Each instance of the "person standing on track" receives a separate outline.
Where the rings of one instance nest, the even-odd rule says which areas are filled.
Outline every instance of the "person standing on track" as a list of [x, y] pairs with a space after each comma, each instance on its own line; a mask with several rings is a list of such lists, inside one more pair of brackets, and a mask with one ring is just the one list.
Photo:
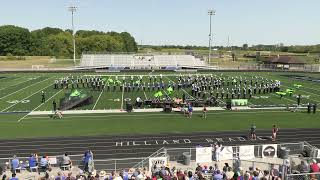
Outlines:
[[272, 132], [272, 141], [276, 141], [276, 136], [279, 129], [275, 126], [277, 125], [273, 125]]
[[189, 104], [188, 107], [188, 118], [191, 118], [192, 116], [193, 108], [191, 104]]
[[207, 111], [208, 111], [206, 106], [204, 104], [203, 109], [203, 116], [202, 117], [206, 119], [207, 115]]
[[255, 124], [252, 124], [250, 129], [251, 137], [252, 140], [256, 140], [256, 128]]

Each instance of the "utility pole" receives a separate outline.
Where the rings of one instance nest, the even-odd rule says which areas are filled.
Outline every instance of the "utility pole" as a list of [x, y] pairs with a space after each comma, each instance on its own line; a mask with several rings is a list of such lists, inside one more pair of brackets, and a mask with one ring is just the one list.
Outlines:
[[217, 11], [210, 9], [212, 10], [208, 10], [208, 14], [210, 18], [210, 25], [209, 29], [210, 27], [209, 36], [209, 50], [208, 63], [210, 63], [211, 57], [211, 52], [212, 38], [212, 16], [216, 14], [214, 13]]
[[70, 6], [69, 9], [70, 13], [71, 11], [72, 17], [72, 27], [73, 43], [73, 57], [74, 65], [76, 65], [76, 49], [75, 36], [74, 21], [74, 14], [77, 10], [77, 7], [73, 6]]

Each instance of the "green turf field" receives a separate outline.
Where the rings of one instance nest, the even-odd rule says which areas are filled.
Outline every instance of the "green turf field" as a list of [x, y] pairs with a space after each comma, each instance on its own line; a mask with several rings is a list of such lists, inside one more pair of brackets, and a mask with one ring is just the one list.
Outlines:
[[[79, 115], [68, 115], [60, 120], [55, 120], [51, 119], [47, 116], [26, 116], [27, 112], [34, 111], [52, 110], [52, 99], [59, 100], [66, 93], [72, 91], [69, 89], [53, 89], [53, 83], [55, 79], [72, 75], [75, 76], [96, 75], [92, 73], [75, 73], [71, 74], [61, 73], [14, 73], [10, 74], [0, 74], [0, 138], [15, 138], [49, 136], [70, 136], [112, 134], [160, 133], [171, 132], [207, 131], [218, 130], [230, 130], [247, 129], [253, 121], [259, 128], [269, 128], [274, 122], [283, 128], [320, 127], [320, 114], [310, 115], [300, 112], [293, 113], [285, 111], [277, 111], [211, 112], [206, 120], [202, 119], [198, 113], [191, 119], [187, 119], [180, 114], [173, 113], [169, 114], [157, 113], [105, 114]], [[295, 94], [300, 94], [306, 97], [301, 100], [303, 104], [310, 102], [320, 104], [320, 83], [290, 79], [281, 75], [288, 75], [289, 73], [276, 73], [256, 72], [252, 73], [226, 72], [212, 72], [212, 74], [223, 77], [239, 76], [246, 77], [258, 76], [281, 81], [282, 89], [294, 88], [293, 84], [299, 84], [303, 86], [296, 90], [292, 97], [286, 96], [282, 99], [275, 93], [266, 94], [267, 99], [258, 97], [249, 99], [249, 105], [289, 105], [296, 104]], [[155, 91], [124, 92], [118, 89], [115, 91], [93, 91], [89, 89], [85, 89], [87, 93], [93, 95], [94, 103], [77, 109], [101, 110], [102, 109], [122, 109], [124, 99], [128, 98], [135, 99], [138, 95], [143, 99], [148, 99], [154, 96]], [[165, 82], [176, 81], [176, 76], [172, 73], [161, 73], [166, 75], [163, 79]], [[182, 93], [190, 94], [190, 89], [186, 88], [179, 91], [175, 90], [171, 96], [181, 96]], [[320, 74], [291, 73], [292, 74], [320, 78]], [[44, 91], [46, 95], [46, 102], [41, 104], [41, 91]], [[132, 75], [147, 75], [147, 73], [142, 73], [136, 72], [131, 74], [126, 73], [127, 78]], [[111, 77], [114, 78], [116, 74], [98, 74], [103, 75], [107, 78]], [[125, 73], [118, 73], [119, 80]], [[221, 106], [226, 99], [219, 99]], [[19, 124], [17, 121], [25, 116], [25, 118]], [[142, 78], [148, 82], [148, 76]], [[163, 94], [167, 93], [164, 89]]]

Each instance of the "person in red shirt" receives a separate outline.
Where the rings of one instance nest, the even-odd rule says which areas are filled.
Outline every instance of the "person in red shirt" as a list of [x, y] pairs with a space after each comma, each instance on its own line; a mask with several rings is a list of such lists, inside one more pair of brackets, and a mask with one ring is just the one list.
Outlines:
[[279, 129], [275, 126], [277, 125], [273, 125], [272, 132], [272, 141], [275, 141], [276, 139], [277, 133]]
[[320, 172], [320, 170], [316, 160], [314, 159], [310, 166], [311, 170], [312, 173], [316, 173]]

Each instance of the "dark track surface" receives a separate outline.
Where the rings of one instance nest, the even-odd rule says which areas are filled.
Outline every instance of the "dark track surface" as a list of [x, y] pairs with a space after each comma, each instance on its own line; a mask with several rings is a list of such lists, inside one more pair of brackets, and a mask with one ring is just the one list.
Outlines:
[[[104, 159], [125, 158], [144, 157], [148, 156], [163, 146], [176, 148], [180, 147], [194, 147], [197, 145], [207, 146], [221, 139], [216, 138], [222, 138], [222, 144], [227, 145], [254, 144], [266, 144], [275, 143], [270, 140], [271, 130], [257, 130], [258, 140], [252, 141], [246, 138], [248, 132], [242, 131], [231, 131], [211, 132], [176, 134], [143, 135], [125, 136], [106, 136], [84, 137], [69, 137], [28, 139], [8, 140], [0, 140], [0, 158], [8, 158], [15, 154], [21, 157], [28, 157], [32, 153], [51, 155], [61, 155], [67, 152], [70, 154], [83, 154], [85, 150], [91, 149], [95, 155], [95, 159]], [[320, 148], [320, 129], [280, 129], [276, 143], [285, 143], [306, 141], [315, 146]]]

